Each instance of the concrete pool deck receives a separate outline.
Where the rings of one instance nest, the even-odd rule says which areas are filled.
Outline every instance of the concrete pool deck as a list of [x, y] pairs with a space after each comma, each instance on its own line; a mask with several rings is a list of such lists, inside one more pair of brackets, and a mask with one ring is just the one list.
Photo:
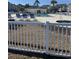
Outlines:
[[35, 19], [40, 22], [45, 23], [48, 21], [48, 22], [52, 23], [56, 23], [57, 20], [69, 20], [70, 21], [71, 20], [71, 16], [70, 15], [66, 15], [54, 14], [47, 14], [50, 16], [46, 17], [48, 16], [42, 16], [38, 17], [40, 16], [35, 16], [35, 18], [17, 18], [13, 13], [13, 18], [17, 20], [27, 20], [27, 19], [32, 21], [33, 20]]

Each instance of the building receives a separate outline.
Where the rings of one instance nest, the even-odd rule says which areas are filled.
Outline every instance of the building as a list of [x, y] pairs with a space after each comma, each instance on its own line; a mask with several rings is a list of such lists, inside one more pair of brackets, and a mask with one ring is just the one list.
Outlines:
[[28, 7], [30, 8], [26, 8], [25, 11], [28, 12], [35, 14], [38, 14], [47, 13], [47, 8], [41, 7]]

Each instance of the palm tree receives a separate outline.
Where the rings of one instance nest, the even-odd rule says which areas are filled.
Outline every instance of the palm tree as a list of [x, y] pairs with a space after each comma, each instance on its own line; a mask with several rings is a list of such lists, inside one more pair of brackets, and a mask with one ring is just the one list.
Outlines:
[[34, 6], [38, 7], [40, 3], [38, 0], [36, 0], [34, 4]]
[[54, 7], [57, 2], [56, 0], [52, 0], [51, 3], [53, 6]]
[[55, 13], [57, 10], [56, 5], [54, 5], [58, 2], [55, 0], [51, 0], [51, 7], [50, 5], [48, 11], [51, 12]]

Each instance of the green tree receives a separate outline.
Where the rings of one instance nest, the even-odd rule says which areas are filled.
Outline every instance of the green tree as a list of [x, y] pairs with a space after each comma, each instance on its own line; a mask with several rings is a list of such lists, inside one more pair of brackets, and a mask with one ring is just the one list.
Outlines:
[[57, 2], [56, 0], [52, 0], [51, 3], [53, 6], [54, 7]]
[[56, 6], [57, 2], [56, 0], [51, 0], [51, 6], [49, 6], [48, 10], [49, 14], [50, 12], [55, 13], [57, 10]]
[[67, 4], [62, 4], [60, 5], [61, 11], [67, 11]]
[[31, 6], [29, 4], [25, 4], [24, 7], [27, 8]]
[[17, 10], [23, 12], [24, 12], [25, 8], [24, 9], [24, 5], [20, 4], [17, 5]]
[[34, 6], [39, 7], [40, 2], [37, 0], [34, 2]]
[[25, 9], [24, 8], [20, 8], [20, 11], [23, 12], [24, 12]]

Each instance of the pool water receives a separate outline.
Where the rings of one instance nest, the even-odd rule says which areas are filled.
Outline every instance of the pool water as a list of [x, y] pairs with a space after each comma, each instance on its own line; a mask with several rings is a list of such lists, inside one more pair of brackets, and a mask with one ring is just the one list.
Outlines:
[[44, 17], [49, 17], [49, 15], [47, 14], [38, 14], [35, 16]]

